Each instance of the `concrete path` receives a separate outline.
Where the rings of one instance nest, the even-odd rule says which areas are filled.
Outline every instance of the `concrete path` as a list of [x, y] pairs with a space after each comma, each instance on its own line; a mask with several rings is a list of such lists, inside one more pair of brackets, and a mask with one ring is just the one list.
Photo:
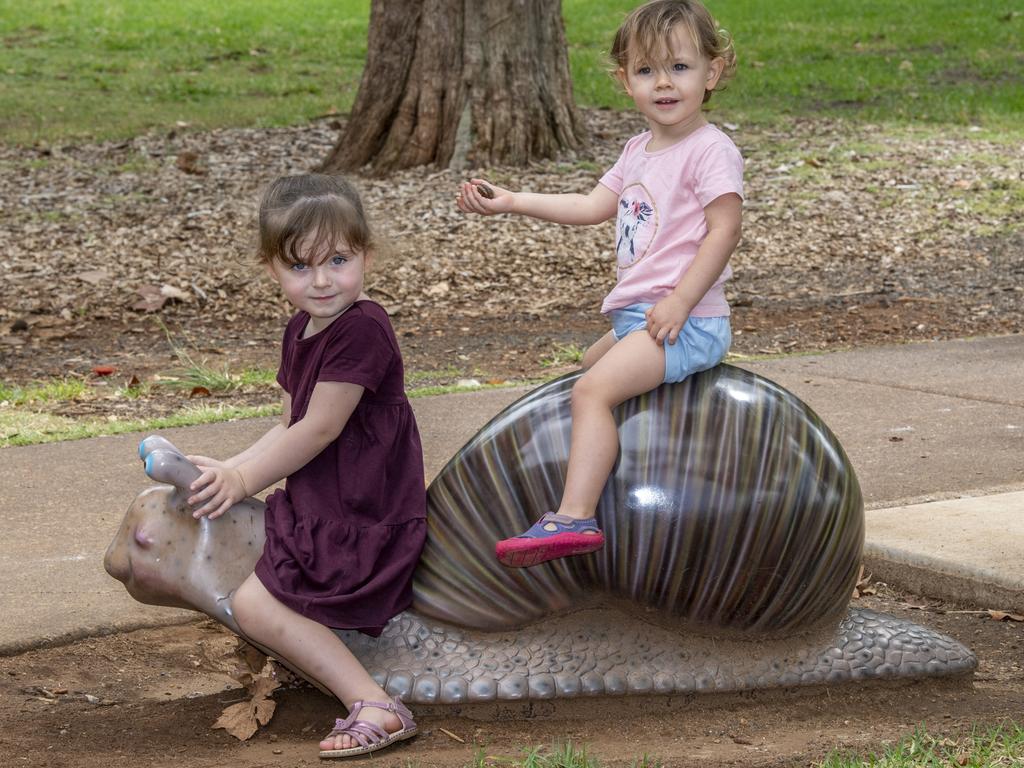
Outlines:
[[[887, 582], [904, 584], [927, 596], [968, 599], [984, 607], [1024, 612], [1024, 412], [1024, 334], [990, 339], [929, 343], [737, 363], [785, 386], [806, 401], [836, 433], [857, 470], [869, 510], [866, 555], [870, 570]], [[5, 534], [0, 543], [0, 655], [62, 640], [193, 618], [190, 612], [139, 605], [102, 569], [102, 556], [132, 498], [150, 483], [134, 453], [141, 434], [0, 450], [0, 520]], [[422, 398], [413, 401], [425, 445], [428, 478], [433, 476], [486, 421], [526, 391], [520, 388]], [[190, 452], [225, 456], [249, 444], [273, 423], [268, 418], [168, 430], [162, 434]]]

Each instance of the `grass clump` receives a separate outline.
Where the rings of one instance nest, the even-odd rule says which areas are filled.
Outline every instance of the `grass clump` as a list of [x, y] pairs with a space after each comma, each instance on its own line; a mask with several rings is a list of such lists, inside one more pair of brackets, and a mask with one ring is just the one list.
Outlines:
[[85, 395], [89, 389], [87, 383], [82, 379], [70, 377], [31, 384], [25, 386], [9, 385], [0, 383], [0, 403], [15, 407], [36, 404], [75, 400]]
[[586, 348], [571, 342], [567, 344], [556, 343], [551, 351], [541, 359], [541, 365], [545, 367], [558, 367], [581, 364]]
[[962, 768], [998, 768], [1024, 765], [1024, 727], [1016, 723], [1007, 723], [987, 730], [975, 729], [968, 735], [960, 739], [953, 739], [933, 736], [920, 727], [913, 734], [880, 755], [874, 754], [864, 757], [835, 752], [818, 764], [817, 768]]
[[[550, 747], [535, 746], [523, 749], [523, 757], [519, 759], [508, 757], [487, 755], [483, 748], [478, 749], [470, 768], [601, 768], [601, 762], [595, 757], [589, 754], [585, 746], [575, 744], [571, 739], [561, 743], [556, 743]], [[662, 768], [661, 762], [645, 754], [631, 764], [632, 768]]]

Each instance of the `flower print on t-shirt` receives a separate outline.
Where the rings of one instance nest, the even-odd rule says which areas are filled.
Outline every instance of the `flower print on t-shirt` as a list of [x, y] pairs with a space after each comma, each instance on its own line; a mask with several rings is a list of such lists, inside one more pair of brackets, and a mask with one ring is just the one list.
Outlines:
[[624, 269], [630, 267], [645, 256], [657, 231], [658, 219], [651, 194], [642, 183], [636, 183], [625, 187], [620, 196], [617, 218], [617, 239], [616, 250], [618, 269]]

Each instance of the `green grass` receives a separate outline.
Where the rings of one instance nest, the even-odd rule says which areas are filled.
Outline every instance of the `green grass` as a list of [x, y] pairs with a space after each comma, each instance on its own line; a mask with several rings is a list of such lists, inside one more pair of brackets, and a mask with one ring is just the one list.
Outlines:
[[86, 394], [89, 388], [85, 380], [74, 378], [64, 378], [43, 382], [32, 383], [24, 386], [8, 385], [0, 382], [0, 402], [14, 407], [41, 403], [73, 400]]
[[1024, 765], [1024, 728], [1017, 724], [1008, 723], [1004, 726], [981, 731], [976, 730], [966, 737], [957, 740], [935, 737], [920, 729], [911, 736], [880, 754], [872, 754], [866, 757], [833, 752], [825, 761], [817, 764], [818, 768], [959, 768], [963, 766], [970, 768], [998, 768]]
[[[284, 0], [226, 0], [222, 3], [177, 0], [0, 0], [0, 139], [15, 143], [123, 138], [184, 123], [195, 128], [290, 125], [351, 106], [365, 59], [369, 0], [309, 0], [297, 6]], [[981, 0], [971, 3], [923, 0], [910, 6], [891, 0], [778, 0], [712, 0], [709, 6], [734, 37], [741, 62], [735, 81], [711, 102], [719, 120], [775, 123], [799, 116], [842, 116], [856, 120], [899, 123], [974, 124], [1020, 134], [1020, 115], [1024, 113], [1024, 56], [1018, 43], [1024, 36], [1024, 12], [1012, 13], [1009, 0]], [[612, 34], [635, 0], [562, 0], [576, 97], [581, 106], [631, 107], [609, 75], [606, 57]]]
[[[563, 743], [556, 743], [550, 747], [536, 746], [522, 749], [522, 758], [488, 755], [483, 748], [479, 748], [469, 768], [601, 768], [601, 761], [588, 753], [587, 748], [569, 740]], [[645, 755], [631, 762], [631, 768], [661, 768], [662, 762]]]
[[[739, 60], [737, 74], [726, 92], [715, 96], [711, 103], [724, 120], [774, 122], [794, 116], [841, 116], [871, 122], [981, 124], [996, 128], [1020, 128], [1020, 116], [1024, 111], [1024, 55], [1019, 42], [1024, 36], [1024, 13], [1010, 11], [1016, 4], [1002, 0], [982, 0], [967, 4], [950, 0], [922, 0], [909, 6], [890, 0], [782, 0], [768, 4], [759, 0], [708, 0], [708, 6], [734, 38]], [[622, 108], [629, 104], [601, 72], [612, 29], [635, 3], [622, 0], [563, 0], [577, 101], [584, 104]]]
[[74, 420], [69, 418], [25, 411], [12, 411], [0, 410], [0, 447], [20, 446], [69, 440], [195, 425], [274, 415], [280, 414], [280, 405], [269, 405], [245, 407], [200, 405], [186, 408], [171, 416], [152, 419], [137, 419], [118, 421], [99, 419]]
[[[61, 379], [16, 386], [0, 383], [0, 447], [20, 446], [193, 425], [213, 423], [280, 414], [280, 403], [255, 406], [189, 404], [170, 416], [149, 419], [119, 418], [113, 414], [105, 418], [76, 418], [58, 415], [37, 409], [43, 405], [70, 401], [95, 399], [96, 393], [85, 382], [77, 379]], [[248, 369], [238, 374], [206, 368], [184, 372], [190, 379], [170, 380], [163, 378], [156, 382], [144, 382], [117, 388], [114, 395], [129, 400], [145, 398], [154, 388], [169, 386], [191, 390], [194, 386], [202, 386], [212, 391], [230, 391], [246, 385], [270, 387], [276, 377], [276, 369]], [[452, 385], [409, 387], [406, 394], [411, 398], [485, 389], [498, 389], [527, 384], [538, 385], [540, 381], [518, 381], [468, 387]]]
[[168, 128], [181, 122], [200, 127], [245, 125], [268, 126], [301, 122], [319, 114], [349, 107], [365, 57], [369, 4], [364, 0], [307, 0], [299, 6], [284, 0], [206, 2], [193, 0], [0, 0], [0, 137], [23, 144], [38, 140], [129, 137], [154, 127]]
[[578, 364], [582, 361], [586, 348], [571, 342], [567, 344], [556, 343], [548, 354], [540, 361], [542, 366], [547, 367], [559, 367]]

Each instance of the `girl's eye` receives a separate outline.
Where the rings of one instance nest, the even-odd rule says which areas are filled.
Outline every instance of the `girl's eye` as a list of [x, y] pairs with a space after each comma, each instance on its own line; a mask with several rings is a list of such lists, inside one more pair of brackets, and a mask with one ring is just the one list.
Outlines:
[[685, 71], [689, 67], [685, 64], [681, 63], [678, 63], [674, 64], [674, 71]]
[[303, 263], [299, 262], [291, 265], [291, 270], [294, 271], [299, 272], [303, 271], [307, 269], [307, 265]]
[[345, 263], [349, 260], [346, 256], [340, 254], [336, 254], [332, 257], [331, 262], [332, 264], [337, 266]]
[[641, 75], [646, 75], [650, 74], [652, 70], [649, 66], [643, 66], [638, 68], [637, 73]]

